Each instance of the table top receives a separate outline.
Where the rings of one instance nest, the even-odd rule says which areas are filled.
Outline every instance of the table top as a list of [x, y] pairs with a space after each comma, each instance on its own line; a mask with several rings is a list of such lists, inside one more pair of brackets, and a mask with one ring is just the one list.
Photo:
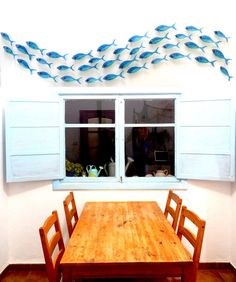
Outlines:
[[156, 202], [87, 202], [84, 207], [77, 224], [69, 241], [61, 261], [62, 266], [70, 265], [112, 263], [151, 263], [188, 263], [192, 262], [191, 255], [186, 251], [178, 237]]

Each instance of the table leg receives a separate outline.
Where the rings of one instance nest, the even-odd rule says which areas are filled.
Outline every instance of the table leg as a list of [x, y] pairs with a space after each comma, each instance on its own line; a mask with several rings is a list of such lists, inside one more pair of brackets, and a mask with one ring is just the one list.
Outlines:
[[63, 268], [62, 272], [63, 274], [63, 282], [71, 282], [71, 278], [70, 271], [68, 268]]
[[196, 282], [196, 277], [195, 279], [193, 265], [187, 265], [183, 267], [183, 277], [182, 282]]

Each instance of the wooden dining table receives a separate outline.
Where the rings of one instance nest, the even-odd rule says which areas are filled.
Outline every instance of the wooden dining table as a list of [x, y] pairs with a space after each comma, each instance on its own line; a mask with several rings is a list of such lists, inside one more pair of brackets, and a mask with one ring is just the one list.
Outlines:
[[62, 269], [64, 282], [72, 281], [73, 279], [94, 278], [138, 278], [176, 276], [181, 276], [183, 282], [192, 282], [192, 272], [193, 262], [190, 253], [186, 250], [169, 222], [156, 202], [152, 201], [136, 202], [87, 202], [84, 207], [66, 248], [60, 264]]

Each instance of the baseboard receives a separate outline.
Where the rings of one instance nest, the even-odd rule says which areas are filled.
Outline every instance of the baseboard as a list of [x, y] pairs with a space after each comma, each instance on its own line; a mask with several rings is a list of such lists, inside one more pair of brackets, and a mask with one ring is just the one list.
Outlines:
[[205, 270], [210, 269], [228, 269], [232, 271], [236, 274], [236, 270], [232, 264], [228, 262], [200, 262], [199, 265], [199, 269]]
[[[46, 271], [46, 269], [45, 264], [41, 263], [43, 264], [11, 264], [6, 267], [0, 274], [0, 281], [4, 278], [7, 273], [13, 271]], [[236, 274], [236, 270], [233, 266], [233, 265], [227, 262], [203, 262], [199, 263], [199, 269], [203, 270], [214, 269], [228, 269], [232, 271]]]
[[43, 264], [9, 264], [0, 274], [0, 281], [4, 278], [7, 273], [13, 271], [46, 271], [46, 269], [45, 264], [41, 263]]

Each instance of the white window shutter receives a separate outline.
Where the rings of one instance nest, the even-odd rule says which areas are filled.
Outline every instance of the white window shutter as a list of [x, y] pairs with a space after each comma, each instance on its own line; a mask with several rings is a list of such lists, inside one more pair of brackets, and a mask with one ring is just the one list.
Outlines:
[[177, 146], [177, 168], [176, 170], [177, 178], [184, 179], [218, 180], [227, 181], [234, 181], [235, 177], [235, 107], [233, 101], [229, 98], [220, 98], [218, 99], [214, 99], [184, 100], [180, 100], [178, 109]]
[[27, 100], [21, 101], [17, 100], [7, 101], [5, 110], [6, 164], [6, 182], [13, 182], [60, 179], [64, 177], [65, 172], [64, 159], [64, 137], [62, 127], [61, 117], [64, 117], [61, 113], [61, 104], [60, 100], [35, 101]]

